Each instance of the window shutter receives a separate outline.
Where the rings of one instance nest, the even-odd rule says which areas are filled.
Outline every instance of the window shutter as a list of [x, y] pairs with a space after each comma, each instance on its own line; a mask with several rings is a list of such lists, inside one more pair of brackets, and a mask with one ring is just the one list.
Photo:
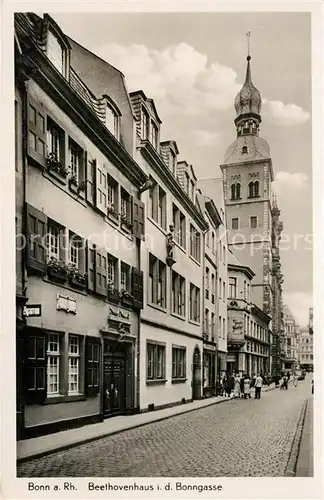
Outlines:
[[100, 391], [100, 377], [101, 345], [101, 341], [99, 338], [87, 336], [85, 340], [85, 385], [84, 392], [87, 397], [95, 397]]
[[133, 233], [135, 237], [143, 240], [144, 239], [145, 231], [145, 207], [144, 203], [137, 199], [133, 198]]
[[107, 192], [108, 188], [107, 181], [107, 174], [104, 168], [104, 166], [100, 166], [96, 165], [96, 206], [99, 211], [105, 215], [107, 215]]
[[38, 330], [28, 329], [28, 335], [26, 340], [25, 367], [25, 378], [26, 390], [25, 392], [27, 404], [42, 404], [45, 400], [47, 396], [47, 355], [46, 353], [47, 335]]
[[107, 253], [103, 251], [96, 250], [95, 255], [95, 292], [98, 294], [107, 297]]
[[27, 235], [28, 239], [27, 252], [27, 267], [41, 273], [45, 272], [46, 266], [46, 260], [45, 243], [44, 239], [47, 229], [47, 219], [46, 215], [30, 205], [26, 204], [27, 210]]
[[87, 274], [88, 290], [93, 291], [95, 290], [95, 250], [94, 245], [87, 241], [86, 250], [86, 266]]
[[96, 165], [96, 161], [89, 152], [88, 154], [85, 154], [85, 170], [86, 192], [86, 199], [89, 204], [94, 205], [95, 203], [95, 183]]
[[41, 166], [44, 167], [46, 166], [46, 113], [36, 101], [29, 96], [28, 101], [27, 123], [28, 133], [28, 155]]
[[133, 307], [136, 309], [143, 309], [143, 271], [133, 267], [132, 270], [132, 289], [133, 303]]

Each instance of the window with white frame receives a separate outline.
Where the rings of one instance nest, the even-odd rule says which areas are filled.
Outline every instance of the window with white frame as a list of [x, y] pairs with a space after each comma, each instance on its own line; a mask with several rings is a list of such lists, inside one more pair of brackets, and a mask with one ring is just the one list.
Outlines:
[[149, 254], [149, 302], [163, 308], [167, 307], [166, 306], [166, 265], [161, 261], [151, 254]]
[[113, 134], [115, 138], [119, 139], [119, 118], [115, 111], [107, 104], [106, 109], [105, 124], [107, 129]]
[[229, 280], [229, 297], [232, 298], [236, 298], [237, 294], [237, 279], [233, 277], [230, 277]]
[[226, 284], [224, 280], [223, 283], [223, 301], [226, 301]]
[[190, 320], [197, 322], [200, 322], [200, 289], [191, 283], [190, 284], [190, 294], [189, 299], [190, 303], [189, 310], [190, 316]]
[[178, 347], [172, 346], [172, 379], [184, 379], [186, 376], [186, 348], [184, 347]]
[[63, 48], [61, 44], [53, 32], [49, 29], [47, 40], [47, 57], [60, 73], [64, 75], [64, 53]]
[[147, 380], [161, 379], [165, 379], [165, 353], [166, 349], [165, 345], [162, 345], [154, 343], [149, 343], [148, 341], [147, 346]]
[[194, 227], [191, 223], [190, 226], [190, 254], [196, 261], [200, 262], [200, 251], [201, 239], [200, 232], [194, 228]]
[[172, 269], [172, 312], [181, 316], [185, 316], [185, 278], [184, 278], [174, 271]]
[[79, 183], [82, 179], [81, 180], [82, 174], [82, 162], [83, 154], [82, 150], [75, 142], [70, 139], [69, 140], [69, 171], [70, 177], [74, 179], [76, 183]]
[[[120, 272], [121, 280], [121, 290], [130, 291], [130, 266], [127, 264], [123, 262], [121, 262]], [[109, 267], [109, 262], [108, 265]]]
[[80, 241], [79, 237], [73, 234], [70, 234], [69, 256], [69, 260], [70, 264], [71, 264], [77, 268], [79, 268], [79, 257], [80, 245]]
[[59, 260], [60, 256], [60, 228], [55, 224], [51, 222], [49, 222], [47, 231], [48, 235], [47, 240], [47, 247], [48, 261], [52, 258]]
[[130, 222], [131, 216], [131, 207], [130, 196], [128, 192], [122, 188], [121, 189], [121, 215], [122, 221], [126, 222]]
[[116, 258], [110, 254], [108, 254], [107, 268], [107, 272], [108, 282], [113, 284], [117, 285], [117, 268], [118, 262], [117, 258]]
[[60, 384], [60, 339], [58, 334], [49, 334], [47, 349], [47, 396], [53, 396], [59, 394]]
[[117, 216], [118, 214], [118, 183], [109, 175], [108, 174], [107, 192], [108, 212]]
[[68, 354], [68, 394], [75, 394], [79, 393], [80, 389], [80, 338], [75, 335], [69, 335]]
[[149, 136], [149, 116], [145, 109], [142, 109], [141, 114], [141, 137], [143, 140], [147, 140]]
[[257, 216], [251, 216], [250, 219], [250, 228], [256, 228], [258, 224]]
[[49, 117], [47, 117], [47, 155], [52, 157], [50, 158], [60, 163], [64, 157], [64, 133], [62, 129]]

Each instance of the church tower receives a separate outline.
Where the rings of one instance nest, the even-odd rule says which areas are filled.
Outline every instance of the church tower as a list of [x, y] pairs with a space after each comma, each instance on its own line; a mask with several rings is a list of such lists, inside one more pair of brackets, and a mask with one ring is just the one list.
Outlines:
[[274, 177], [269, 145], [259, 134], [261, 119], [261, 108], [262, 102], [260, 92], [253, 84], [251, 73], [251, 57], [248, 53], [247, 60], [246, 77], [242, 88], [235, 99], [236, 117], [234, 121], [237, 137], [225, 152], [224, 162], [221, 166], [223, 177], [223, 182], [228, 234], [229, 247], [242, 263], [248, 266], [256, 273], [252, 283], [252, 301], [264, 311], [271, 314], [273, 303], [272, 276], [272, 227], [271, 204], [272, 196], [271, 187]]

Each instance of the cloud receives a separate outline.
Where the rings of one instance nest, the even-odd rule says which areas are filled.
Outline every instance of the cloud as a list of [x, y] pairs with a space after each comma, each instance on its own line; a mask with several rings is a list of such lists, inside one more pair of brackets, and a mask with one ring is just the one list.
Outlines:
[[[142, 89], [147, 96], [154, 99], [162, 118], [165, 116], [176, 115], [211, 117], [220, 111], [226, 110], [234, 105], [234, 98], [241, 88], [243, 82], [237, 82], [237, 73], [231, 68], [223, 65], [216, 61], [211, 63], [206, 56], [187, 43], [181, 43], [164, 48], [160, 51], [148, 48], [144, 45], [131, 44], [127, 46], [123, 46], [116, 44], [109, 44], [94, 48], [94, 52], [123, 72], [126, 78], [127, 86], [130, 91]], [[264, 113], [275, 123], [284, 126], [291, 126], [306, 122], [309, 118], [309, 114], [297, 105], [264, 99]]]
[[208, 147], [213, 146], [218, 143], [220, 138], [220, 134], [216, 132], [211, 132], [206, 130], [200, 129], [196, 129], [191, 132], [191, 134], [195, 143], [195, 145], [202, 147]]
[[279, 171], [276, 175], [274, 183], [275, 190], [277, 193], [282, 192], [287, 192], [288, 190], [299, 191], [305, 189], [308, 185], [308, 177], [305, 173], [297, 172], [292, 173], [284, 171]]
[[269, 117], [271, 121], [279, 125], [284, 126], [291, 126], [303, 124], [309, 120], [310, 114], [304, 110], [299, 106], [295, 104], [285, 104], [280, 101], [269, 101], [265, 98], [263, 101], [263, 111], [264, 115]]
[[312, 292], [293, 292], [291, 293], [284, 293], [283, 299], [285, 304], [287, 304], [292, 313], [300, 327], [304, 327], [308, 325], [309, 311], [309, 307], [313, 307], [313, 297]]

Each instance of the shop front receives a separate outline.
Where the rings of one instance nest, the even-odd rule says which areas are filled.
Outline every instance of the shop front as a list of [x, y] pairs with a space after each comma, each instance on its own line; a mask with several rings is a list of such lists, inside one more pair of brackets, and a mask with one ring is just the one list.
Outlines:
[[217, 391], [216, 390], [216, 385], [217, 387], [216, 380], [216, 347], [204, 345], [203, 356], [203, 396], [208, 397], [215, 396]]

